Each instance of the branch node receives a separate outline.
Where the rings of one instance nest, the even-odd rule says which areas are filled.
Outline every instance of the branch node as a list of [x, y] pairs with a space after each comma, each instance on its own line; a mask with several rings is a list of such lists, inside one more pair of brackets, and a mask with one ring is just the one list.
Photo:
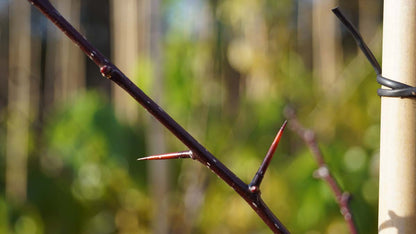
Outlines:
[[318, 168], [318, 169], [314, 171], [313, 176], [318, 179], [323, 179], [329, 176], [329, 170], [327, 166], [325, 165], [323, 165]]
[[[119, 75], [123, 76], [122, 75], [122, 73], [115, 65], [111, 64], [105, 64], [99, 67], [100, 71], [103, 77], [105, 77], [109, 79], [111, 79], [116, 76]], [[115, 74], [118, 73], [117, 75]]]
[[101, 73], [103, 77], [110, 78], [111, 78], [111, 76], [113, 69], [110, 67], [112, 66], [104, 65], [100, 67], [100, 73]]
[[260, 188], [257, 186], [253, 185], [249, 185], [249, 191], [252, 193], [259, 193], [260, 192]]

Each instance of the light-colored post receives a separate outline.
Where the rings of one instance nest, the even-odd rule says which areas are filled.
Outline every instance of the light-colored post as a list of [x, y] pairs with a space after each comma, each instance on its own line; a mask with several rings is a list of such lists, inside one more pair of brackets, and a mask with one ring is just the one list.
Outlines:
[[[406, 234], [415, 233], [416, 229], [416, 99], [406, 98], [381, 97], [381, 129], [380, 152], [380, 178], [379, 201], [379, 233], [395, 233]], [[383, 56], [383, 76], [416, 87], [416, 0], [384, 0]]]

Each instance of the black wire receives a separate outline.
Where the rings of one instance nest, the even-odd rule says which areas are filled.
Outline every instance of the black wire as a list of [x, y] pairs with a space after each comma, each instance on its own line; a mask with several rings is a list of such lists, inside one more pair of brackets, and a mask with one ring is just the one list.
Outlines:
[[336, 8], [332, 9], [333, 12], [348, 30], [352, 35], [358, 46], [364, 54], [373, 67], [376, 73], [377, 77], [377, 82], [382, 85], [392, 89], [381, 89], [383, 88], [378, 89], [377, 93], [379, 96], [394, 97], [416, 97], [416, 87], [409, 86], [400, 82], [389, 79], [382, 76], [382, 70], [380, 65], [373, 54], [364, 41], [362, 37], [356, 28], [352, 24], [343, 14], [337, 6]]

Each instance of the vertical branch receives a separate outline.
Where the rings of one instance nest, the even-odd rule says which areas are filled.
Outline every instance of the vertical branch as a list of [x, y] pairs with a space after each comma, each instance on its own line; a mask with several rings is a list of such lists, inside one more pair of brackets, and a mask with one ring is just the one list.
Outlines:
[[[381, 106], [380, 161], [379, 214], [379, 233], [413, 233], [416, 229], [416, 201], [415, 197], [416, 187], [416, 98], [401, 98], [381, 97]], [[383, 77], [412, 86], [416, 86], [416, 44], [416, 2], [409, 0], [402, 1], [384, 0], [383, 43]]]
[[314, 158], [318, 165], [318, 169], [315, 171], [314, 175], [319, 178], [325, 181], [328, 185], [334, 194], [339, 205], [341, 213], [346, 221], [350, 231], [350, 233], [354, 234], [358, 233], [357, 232], [356, 226], [353, 220], [353, 216], [351, 212], [349, 207], [350, 195], [348, 192], [343, 192], [327, 166], [321, 151], [319, 148], [315, 134], [313, 131], [306, 129], [301, 125], [297, 119], [295, 112], [291, 107], [287, 107], [285, 111], [285, 116], [290, 121], [289, 128], [297, 134], [305, 143], [309, 148]]

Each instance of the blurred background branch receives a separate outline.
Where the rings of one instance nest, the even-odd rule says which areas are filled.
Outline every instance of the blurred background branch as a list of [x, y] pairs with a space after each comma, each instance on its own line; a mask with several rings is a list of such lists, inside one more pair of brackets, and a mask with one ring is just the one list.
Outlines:
[[298, 120], [294, 109], [288, 106], [284, 110], [286, 118], [291, 122], [289, 126], [291, 130], [297, 134], [304, 142], [307, 145], [311, 152], [318, 165], [318, 169], [314, 172], [314, 176], [327, 182], [328, 185], [332, 191], [340, 208], [340, 211], [344, 218], [349, 228], [351, 234], [357, 234], [357, 229], [354, 221], [353, 214], [350, 209], [349, 204], [351, 199], [351, 195], [347, 192], [343, 191], [334, 177], [331, 172], [326, 163], [323, 155], [318, 145], [317, 138], [315, 134], [311, 129], [307, 129], [300, 124]]

